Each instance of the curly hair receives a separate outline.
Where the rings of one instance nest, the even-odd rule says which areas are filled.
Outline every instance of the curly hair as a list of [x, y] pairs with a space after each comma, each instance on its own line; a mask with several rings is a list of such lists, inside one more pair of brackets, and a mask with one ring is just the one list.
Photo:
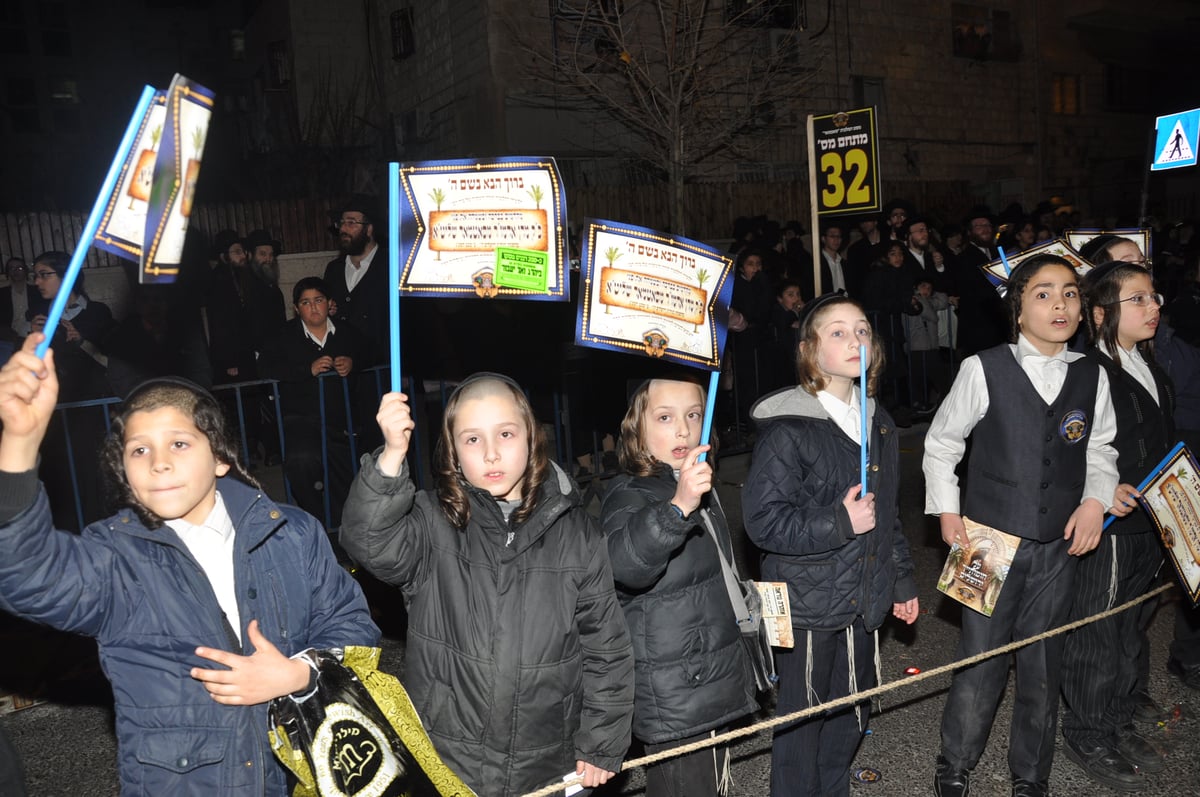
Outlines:
[[1016, 343], [1021, 332], [1020, 319], [1022, 312], [1022, 294], [1029, 283], [1042, 268], [1049, 266], [1061, 266], [1075, 275], [1075, 270], [1072, 264], [1064, 258], [1051, 254], [1039, 254], [1024, 260], [1010, 274], [1005, 298], [1009, 313], [1010, 328], [1009, 333], [1009, 343]]
[[[799, 343], [797, 347], [796, 362], [798, 385], [813, 396], [825, 388], [827, 381], [819, 366], [817, 353], [820, 345], [820, 338], [817, 330], [819, 323], [832, 308], [843, 305], [849, 305], [866, 315], [860, 302], [845, 296], [833, 296], [820, 299], [820, 305], [803, 317], [799, 331]], [[868, 322], [871, 332], [872, 361], [867, 374], [867, 396], [875, 396], [886, 362], [881, 338]]]
[[130, 417], [137, 412], [172, 407], [191, 419], [199, 431], [206, 437], [216, 461], [230, 466], [229, 475], [257, 489], [262, 489], [259, 483], [240, 462], [236, 446], [230, 437], [225, 417], [214, 397], [204, 389], [181, 379], [157, 379], [146, 383], [134, 389], [123, 404], [120, 412], [113, 418], [109, 432], [101, 448], [101, 471], [108, 485], [111, 509], [131, 508], [148, 529], [160, 528], [164, 521], [138, 500], [129, 484], [124, 463], [125, 429]]
[[[1084, 279], [1085, 316], [1090, 339], [1097, 342], [1103, 341], [1115, 364], [1121, 366], [1120, 354], [1121, 347], [1118, 341], [1118, 331], [1122, 310], [1120, 295], [1125, 282], [1138, 275], [1150, 276], [1150, 272], [1140, 265], [1122, 261], [1113, 261], [1096, 266]], [[1153, 337], [1137, 343], [1137, 349], [1147, 361], [1153, 361]], [[1096, 322], [1094, 310], [1098, 308], [1103, 310], [1103, 320]]]
[[[619, 440], [617, 450], [619, 463], [622, 470], [634, 476], [642, 477], [649, 476], [662, 465], [646, 447], [644, 436], [646, 414], [649, 408], [649, 393], [654, 381], [669, 381], [665, 379], [650, 379], [643, 382], [632, 395], [627, 411], [621, 423]], [[707, 390], [696, 380], [681, 375], [668, 380], [694, 384], [699, 393], [701, 406], [705, 406]]]
[[499, 374], [481, 373], [470, 376], [452, 393], [445, 407], [440, 433], [435, 447], [434, 466], [437, 497], [444, 513], [454, 527], [460, 530], [465, 529], [470, 519], [469, 496], [454, 441], [454, 426], [461, 404], [468, 400], [499, 396], [506, 396], [512, 399], [525, 425], [528, 443], [528, 459], [525, 472], [522, 477], [522, 502], [509, 520], [514, 528], [527, 520], [534, 511], [550, 469], [544, 433], [524, 392], [511, 380]]

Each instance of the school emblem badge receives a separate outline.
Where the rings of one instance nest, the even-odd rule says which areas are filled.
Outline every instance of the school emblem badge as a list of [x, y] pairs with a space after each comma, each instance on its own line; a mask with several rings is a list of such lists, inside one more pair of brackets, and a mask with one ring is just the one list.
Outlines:
[[1081, 410], [1076, 409], [1069, 412], [1061, 419], [1059, 432], [1061, 437], [1069, 446], [1081, 441], [1087, 436], [1089, 428], [1086, 414]]
[[476, 294], [481, 298], [494, 298], [498, 292], [498, 288], [494, 282], [494, 274], [492, 270], [488, 269], [484, 269], [475, 273], [472, 277], [472, 281], [474, 285]]
[[644, 349], [648, 355], [658, 358], [663, 356], [669, 344], [669, 339], [661, 330], [653, 329], [643, 333], [643, 337]]

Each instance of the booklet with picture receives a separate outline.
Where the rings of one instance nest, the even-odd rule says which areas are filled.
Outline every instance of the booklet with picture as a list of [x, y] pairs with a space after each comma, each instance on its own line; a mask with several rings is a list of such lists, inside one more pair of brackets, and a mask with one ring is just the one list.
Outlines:
[[791, 621], [790, 604], [786, 582], [754, 582], [760, 596], [762, 618], [767, 630], [768, 641], [772, 647], [793, 648], [795, 643]]
[[1139, 486], [1139, 503], [1149, 512], [1182, 586], [1193, 607], [1200, 605], [1200, 468], [1184, 443], [1178, 443]]
[[1020, 541], [1018, 537], [979, 523], [965, 516], [963, 520], [970, 543], [967, 548], [957, 544], [952, 545], [937, 585], [938, 590], [977, 612], [990, 617], [996, 606]]

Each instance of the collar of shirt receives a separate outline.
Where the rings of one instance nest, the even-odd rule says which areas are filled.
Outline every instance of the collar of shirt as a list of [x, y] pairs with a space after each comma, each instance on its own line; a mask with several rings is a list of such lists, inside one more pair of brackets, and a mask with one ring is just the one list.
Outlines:
[[305, 336], [323, 349], [325, 346], [329, 335], [336, 333], [336, 328], [331, 318], [327, 318], [325, 330], [321, 338], [317, 338], [309, 329], [306, 324], [300, 323]]
[[1010, 346], [1019, 365], [1029, 378], [1042, 399], [1048, 404], [1052, 404], [1065, 382], [1068, 364], [1085, 356], [1080, 353], [1070, 351], [1065, 344], [1053, 355], [1049, 356], [1042, 354], [1022, 333], [1015, 346]]
[[371, 265], [376, 254], [379, 250], [379, 246], [372, 241], [371, 249], [362, 255], [357, 266], [353, 263], [350, 255], [346, 255], [344, 263], [346, 284], [349, 291], [353, 289], [365, 274]]
[[844, 401], [823, 390], [818, 392], [816, 397], [831, 418], [840, 429], [857, 444], [862, 443], [859, 389], [855, 386], [852, 390], [849, 403]]
[[76, 299], [67, 305], [62, 314], [62, 319], [68, 320], [72, 320], [80, 314], [88, 305], [88, 301], [86, 297], [82, 295], [76, 295]]

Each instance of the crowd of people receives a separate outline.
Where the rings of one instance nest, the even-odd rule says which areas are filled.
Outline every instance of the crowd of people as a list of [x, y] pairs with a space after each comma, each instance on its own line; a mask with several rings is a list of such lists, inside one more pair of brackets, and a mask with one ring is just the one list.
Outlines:
[[[12, 357], [0, 372], [0, 543], [0, 608], [96, 639], [115, 691], [122, 788], [151, 793], [285, 794], [284, 777], [267, 748], [265, 706], [273, 698], [311, 695], [315, 680], [303, 649], [375, 644], [380, 637], [358, 585], [338, 565], [318, 521], [331, 501], [345, 552], [402, 595], [408, 616], [404, 681], [438, 753], [477, 794], [518, 794], [574, 774], [587, 789], [601, 787], [617, 772], [634, 736], [652, 753], [715, 735], [754, 714], [764, 701], [742, 627], [730, 525], [713, 488], [712, 446], [700, 444], [706, 389], [687, 374], [625, 370], [616, 426], [582, 420], [596, 434], [612, 430], [617, 468], [597, 518], [588, 513], [570, 471], [549, 457], [535, 393], [545, 382], [480, 371], [459, 381], [432, 426], [434, 487], [417, 490], [410, 454], [419, 423], [410, 396], [346, 381], [385, 358], [388, 325], [374, 206], [358, 197], [333, 217], [341, 251], [323, 272], [297, 281], [288, 322], [275, 261], [281, 245], [264, 232], [220, 235], [195, 316], [159, 289], [138, 291], [134, 313], [120, 323], [77, 282], [58, 329], [44, 331], [45, 304], [57, 295], [69, 257], [59, 252], [35, 257], [28, 291], [23, 264], [9, 260]], [[820, 227], [821, 296], [799, 225], [745, 219], [735, 234], [736, 275], [721, 412], [735, 435], [752, 433], [756, 442], [742, 498], [742, 519], [765, 579], [787, 584], [796, 647], [775, 652], [780, 714], [865, 691], [878, 681], [879, 629], [889, 616], [910, 624], [921, 614], [913, 565], [900, 517], [899, 426], [926, 414], [926, 513], [937, 516], [945, 543], [965, 543], [963, 515], [1023, 537], [1009, 574], [1008, 601], [990, 618], [964, 611], [959, 653], [967, 657], [1145, 592], [1163, 555], [1132, 488], [1178, 437], [1200, 450], [1200, 352], [1195, 348], [1196, 254], [1187, 224], [1161, 231], [1147, 254], [1120, 236], [1098, 236], [1083, 253], [1099, 267], [1082, 280], [1067, 260], [1042, 254], [1015, 268], [1003, 300], [978, 267], [994, 259], [998, 239], [1014, 254], [1074, 220], [973, 208], [956, 227], [894, 201], [879, 216]], [[1147, 693], [1146, 613], [1134, 613], [1021, 649], [1009, 757], [1014, 797], [1045, 797], [1062, 693], [1067, 756], [1099, 784], [1136, 792], [1164, 756], [1137, 726], [1164, 718]], [[65, 428], [99, 452], [115, 514], [76, 535], [47, 533], [59, 524], [48, 446], [56, 404], [114, 393], [125, 398], [109, 429], [81, 420]], [[777, 729], [772, 756], [772, 795], [848, 795], [851, 765], [869, 718], [867, 702]], [[1010, 666], [1001, 657], [957, 672], [946, 703], [934, 793], [967, 797]], [[285, 468], [302, 513], [266, 498], [229, 435], [230, 413], [208, 388], [261, 378], [279, 380]], [[728, 748], [711, 747], [649, 768], [650, 796], [727, 794]], [[1200, 617], [1180, 606], [1169, 668], [1187, 686], [1200, 689]], [[321, 397], [325, 377], [345, 386], [358, 428]], [[357, 474], [322, 464], [348, 460], [354, 435], [364, 456]], [[263, 415], [247, 424], [270, 457], [269, 425]], [[563, 364], [570, 326], [551, 337]], [[33, 352], [45, 333], [53, 345], [44, 363]], [[417, 316], [427, 339], [438, 322]]]

